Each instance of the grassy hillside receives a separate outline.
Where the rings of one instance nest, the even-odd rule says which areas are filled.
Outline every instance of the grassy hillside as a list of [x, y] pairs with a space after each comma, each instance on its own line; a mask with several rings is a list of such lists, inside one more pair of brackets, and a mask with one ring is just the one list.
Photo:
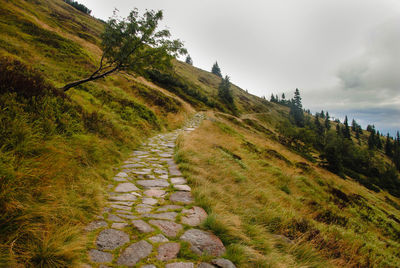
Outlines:
[[[314, 145], [298, 138], [305, 130], [293, 128], [288, 119], [289, 107], [268, 102], [232, 85], [234, 105], [229, 105], [218, 97], [219, 77], [185, 63], [174, 61], [174, 69], [166, 73], [148, 72], [144, 78], [127, 73], [121, 73], [71, 89], [65, 94], [57, 89], [66, 83], [87, 76], [95, 69], [101, 56], [100, 39], [103, 23], [79, 11], [60, 0], [5, 0], [0, 7], [0, 135], [0, 266], [75, 267], [81, 262], [85, 244], [82, 228], [97, 215], [104, 203], [105, 188], [114, 174], [112, 167], [120, 163], [146, 138], [156, 133], [176, 128], [197, 110], [206, 110], [210, 118], [190, 136], [182, 136], [177, 154], [181, 167], [190, 178], [197, 200], [211, 215], [204, 224], [221, 237], [228, 248], [228, 255], [241, 267], [268, 267], [369, 266], [392, 267], [399, 266], [400, 214], [400, 201], [384, 191], [374, 192], [362, 186], [348, 174], [340, 177], [321, 167], [323, 160]], [[387, 162], [391, 161], [379, 151], [369, 158]], [[365, 147], [368, 137], [364, 132], [359, 148]], [[368, 177], [361, 174], [359, 182], [368, 181]], [[293, 130], [290, 134], [282, 130]]]
[[61, 1], [5, 1], [0, 7], [0, 105], [0, 254], [0, 266], [7, 264], [13, 266], [72, 266], [78, 262], [85, 242], [81, 232], [82, 228], [101, 209], [107, 181], [113, 174], [112, 167], [127, 157], [130, 151], [138, 145], [147, 137], [157, 132], [177, 127], [193, 112], [193, 108], [174, 95], [138, 78], [128, 75], [118, 75], [71, 90], [66, 95], [55, 89], [68, 81], [83, 77], [96, 67], [101, 51], [98, 46], [102, 23], [91, 17], [80, 12]]
[[345, 180], [319, 167], [276, 141], [275, 134], [247, 124], [241, 119], [217, 113], [209, 113], [209, 119], [197, 130], [188, 136], [181, 137], [177, 159], [196, 192], [196, 200], [211, 214], [204, 224], [222, 238], [225, 244], [229, 245], [230, 258], [238, 263], [240, 267], [397, 267], [400, 263], [400, 206], [398, 200], [386, 192], [374, 193], [350, 179]]

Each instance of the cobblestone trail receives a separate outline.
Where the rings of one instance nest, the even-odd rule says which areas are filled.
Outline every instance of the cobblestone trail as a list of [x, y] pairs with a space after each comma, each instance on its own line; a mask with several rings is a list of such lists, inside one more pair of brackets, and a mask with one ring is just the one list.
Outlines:
[[[164, 134], [160, 134], [150, 139], [138, 150], [134, 151], [129, 159], [125, 162], [120, 171], [114, 178], [115, 184], [109, 186], [109, 201], [98, 220], [90, 223], [85, 229], [94, 237], [93, 244], [88, 252], [88, 258], [91, 264], [86, 267], [141, 267], [146, 268], [165, 267], [170, 268], [221, 267], [225, 268], [236, 267], [229, 260], [219, 257], [224, 254], [225, 248], [221, 240], [210, 232], [197, 228], [206, 219], [207, 214], [202, 208], [195, 206], [190, 187], [174, 161], [173, 156], [176, 137], [183, 131], [189, 132], [194, 130], [205, 117], [201, 114], [196, 114], [183, 128]], [[208, 263], [196, 263], [191, 260], [186, 260], [179, 255], [183, 242], [189, 243], [191, 252], [201, 255], [206, 254], [215, 257]]]

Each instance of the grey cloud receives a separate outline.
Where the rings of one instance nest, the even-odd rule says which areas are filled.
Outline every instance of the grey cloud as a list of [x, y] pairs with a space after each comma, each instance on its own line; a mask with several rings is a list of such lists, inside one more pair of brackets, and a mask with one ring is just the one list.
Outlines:
[[344, 89], [349, 90], [353, 93], [359, 91], [373, 93], [390, 99], [400, 95], [400, 19], [396, 18], [388, 21], [378, 27], [373, 31], [368, 39], [365, 50], [360, 56], [341, 66], [337, 76], [340, 80]]

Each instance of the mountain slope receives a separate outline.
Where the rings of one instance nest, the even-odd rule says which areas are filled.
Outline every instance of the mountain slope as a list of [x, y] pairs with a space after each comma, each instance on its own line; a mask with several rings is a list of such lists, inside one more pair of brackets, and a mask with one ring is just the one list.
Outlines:
[[[383, 191], [377, 192], [370, 191], [347, 176], [345, 180], [320, 167], [321, 160], [318, 151], [302, 141], [296, 141], [301, 148], [308, 147], [309, 151], [300, 150], [287, 141], [293, 138], [282, 130], [282, 126], [294, 127], [289, 123], [289, 108], [252, 95], [232, 84], [234, 105], [227, 104], [217, 96], [220, 78], [208, 72], [178, 61], [174, 61], [174, 69], [166, 73], [149, 72], [145, 78], [121, 73], [71, 89], [66, 95], [56, 89], [66, 83], [86, 76], [94, 70], [101, 56], [100, 39], [103, 23], [75, 9], [62, 1], [40, 0], [16, 0], [3, 2], [0, 8], [0, 153], [0, 265], [19, 266], [78, 266], [86, 243], [81, 230], [100, 210], [104, 202], [105, 189], [114, 173], [112, 167], [120, 163], [146, 138], [156, 133], [176, 128], [196, 110], [208, 111], [209, 119], [190, 136], [181, 137], [180, 148], [176, 155], [196, 194], [196, 202], [202, 205], [210, 215], [204, 225], [219, 235], [228, 247], [228, 253], [239, 267], [362, 266], [399, 266], [400, 204], [398, 199]], [[361, 146], [365, 146], [367, 137], [363, 134]], [[383, 154], [380, 159], [390, 162]], [[302, 129], [288, 134], [299, 134]]]

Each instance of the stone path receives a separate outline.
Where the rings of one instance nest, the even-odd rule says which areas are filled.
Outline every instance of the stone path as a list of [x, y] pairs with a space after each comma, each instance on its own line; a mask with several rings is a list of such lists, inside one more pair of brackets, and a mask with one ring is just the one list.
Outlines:
[[[229, 260], [220, 258], [225, 252], [225, 248], [221, 240], [210, 232], [202, 230], [197, 227], [206, 219], [207, 214], [202, 208], [195, 206], [190, 187], [175, 163], [173, 157], [176, 137], [183, 131], [193, 131], [205, 117], [197, 113], [183, 128], [166, 134], [160, 134], [150, 139], [138, 150], [134, 151], [129, 159], [125, 162], [120, 171], [114, 178], [115, 183], [109, 186], [109, 201], [102, 214], [98, 219], [87, 226], [86, 231], [95, 239], [88, 253], [88, 258], [90, 262], [86, 267], [141, 267], [146, 268], [165, 267], [169, 268], [220, 267], [226, 268], [235, 267]], [[205, 255], [210, 256], [209, 263], [184, 259], [185, 254], [179, 254], [185, 244], [189, 246], [191, 251], [200, 256]]]

